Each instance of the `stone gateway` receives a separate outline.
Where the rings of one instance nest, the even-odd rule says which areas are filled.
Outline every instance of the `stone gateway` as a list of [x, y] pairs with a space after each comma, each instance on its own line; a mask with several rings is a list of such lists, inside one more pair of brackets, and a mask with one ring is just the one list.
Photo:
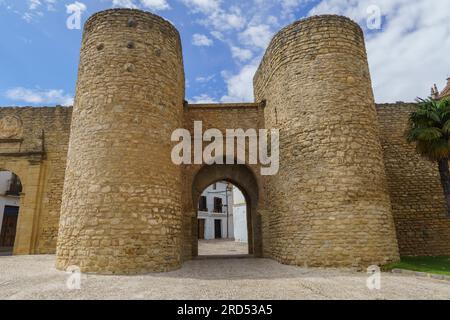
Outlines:
[[[96, 13], [85, 23], [74, 108], [0, 108], [0, 168], [12, 171], [20, 177], [23, 187], [14, 254], [57, 253], [57, 269], [64, 270], [70, 266], [79, 266], [82, 272], [106, 274], [132, 274], [169, 271], [179, 268], [184, 262], [197, 256], [197, 210], [199, 197], [207, 186], [218, 181], [228, 181], [239, 187], [246, 197], [248, 217], [249, 252], [256, 257], [272, 258], [287, 265], [365, 268], [397, 261], [401, 255], [450, 255], [450, 218], [447, 217], [437, 169], [434, 164], [420, 158], [404, 138], [408, 117], [415, 106], [403, 103], [375, 105], [362, 28], [348, 18], [337, 16], [317, 16], [296, 22], [280, 31], [273, 39], [254, 78], [255, 103], [192, 105], [185, 102], [185, 82], [181, 43], [178, 31], [167, 21], [150, 13], [129, 9], [114, 9]], [[194, 138], [194, 121], [202, 121], [204, 129], [217, 128], [225, 135], [226, 129], [280, 129], [280, 167], [277, 176], [261, 176], [259, 165], [176, 165], [171, 161], [172, 133], [179, 128], [186, 128]]]

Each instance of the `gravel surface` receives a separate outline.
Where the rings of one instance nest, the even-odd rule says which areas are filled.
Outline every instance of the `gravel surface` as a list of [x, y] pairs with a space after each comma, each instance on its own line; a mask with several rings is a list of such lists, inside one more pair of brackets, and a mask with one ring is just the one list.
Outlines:
[[369, 291], [366, 286], [367, 274], [342, 270], [306, 269], [278, 264], [274, 261], [265, 259], [218, 259], [189, 261], [178, 271], [162, 274], [151, 274], [139, 276], [112, 276], [82, 275], [81, 290], [69, 290], [66, 285], [69, 275], [54, 268], [55, 256], [51, 255], [23, 256], [0, 257], [0, 299], [179, 299], [335, 299], [450, 299], [450, 286], [448, 282], [406, 275], [382, 274], [381, 291]]

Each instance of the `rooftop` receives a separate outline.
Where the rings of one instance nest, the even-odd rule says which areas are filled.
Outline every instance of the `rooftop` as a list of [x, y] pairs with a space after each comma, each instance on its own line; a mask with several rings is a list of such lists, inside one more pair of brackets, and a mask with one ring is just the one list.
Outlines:
[[439, 95], [439, 99], [444, 99], [442, 98], [450, 97], [450, 78], [447, 79], [447, 84], [445, 88], [441, 91]]

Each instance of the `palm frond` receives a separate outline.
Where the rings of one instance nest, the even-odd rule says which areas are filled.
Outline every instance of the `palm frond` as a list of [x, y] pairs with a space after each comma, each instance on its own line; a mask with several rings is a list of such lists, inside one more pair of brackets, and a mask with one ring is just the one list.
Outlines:
[[446, 134], [450, 134], [450, 120], [449, 120], [446, 122], [445, 123], [442, 128], [442, 131]]
[[410, 116], [408, 129], [406, 133], [406, 138], [409, 143], [416, 143], [417, 152], [431, 160], [436, 161], [449, 156], [450, 148], [449, 149], [450, 129], [450, 99], [438, 101], [431, 99], [425, 99], [417, 98], [417, 108]]

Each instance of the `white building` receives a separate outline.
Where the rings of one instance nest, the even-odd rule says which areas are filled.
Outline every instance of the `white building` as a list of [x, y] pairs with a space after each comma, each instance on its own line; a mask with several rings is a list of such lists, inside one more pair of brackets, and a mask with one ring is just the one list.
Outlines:
[[19, 211], [20, 192], [22, 191], [20, 182], [17, 176], [8, 171], [0, 171], [0, 248], [8, 247], [12, 247], [14, 243], [17, 222]]
[[246, 205], [245, 198], [239, 189], [227, 182], [219, 182], [207, 187], [199, 200], [198, 217], [198, 233], [199, 239], [209, 240], [218, 239], [233, 239], [239, 242], [247, 243], [247, 228]]
[[233, 215], [234, 233], [235, 241], [240, 242], [247, 243], [248, 241], [247, 216], [247, 206], [245, 198], [241, 191], [237, 187], [233, 187]]
[[203, 193], [199, 200], [198, 217], [198, 233], [199, 239], [211, 240], [216, 239], [233, 239], [234, 235], [232, 199], [233, 192], [232, 185], [226, 182], [218, 182], [208, 187]]

